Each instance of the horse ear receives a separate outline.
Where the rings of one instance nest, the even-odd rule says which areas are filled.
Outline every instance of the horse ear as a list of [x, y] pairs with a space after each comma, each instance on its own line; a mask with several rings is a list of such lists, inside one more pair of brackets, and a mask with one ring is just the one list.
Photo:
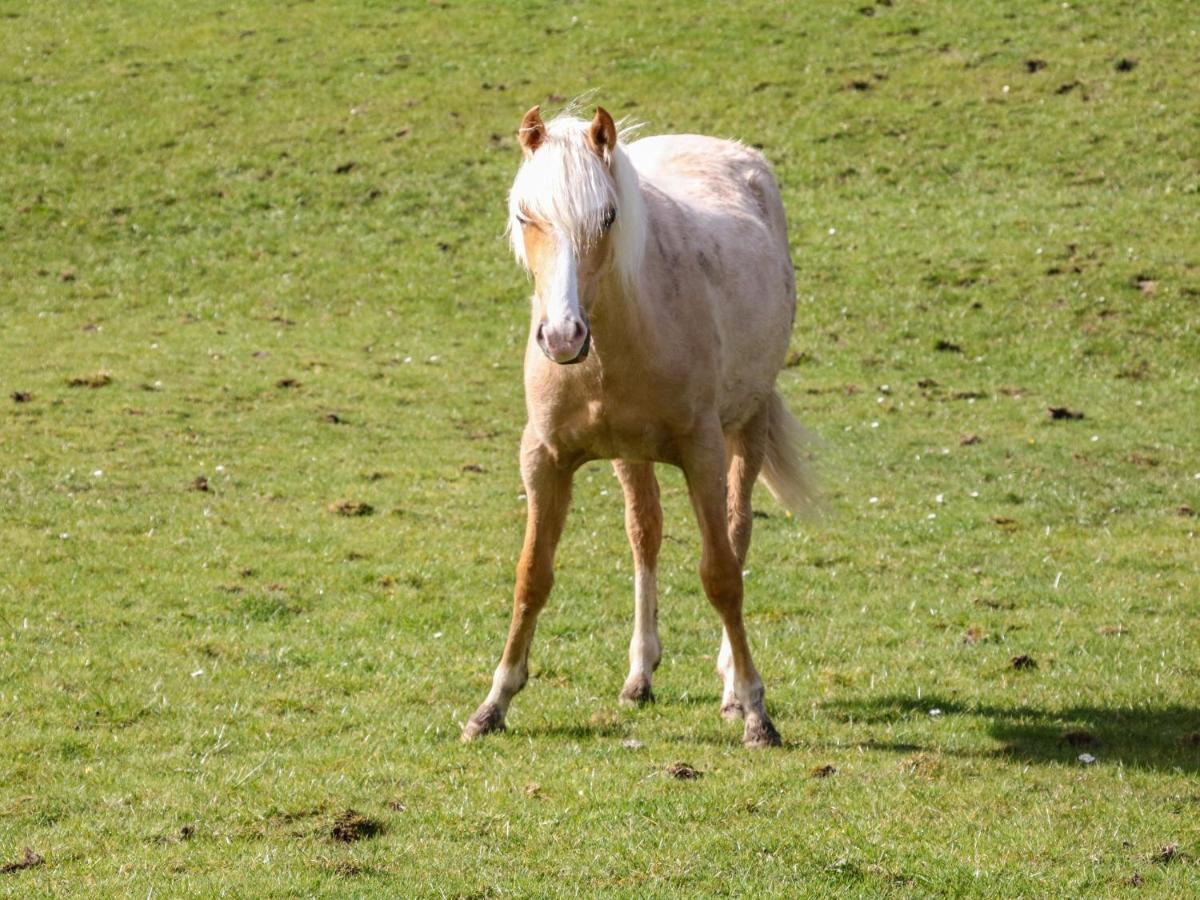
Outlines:
[[588, 142], [593, 151], [607, 162], [610, 158], [617, 141], [617, 133], [615, 124], [609, 113], [602, 107], [598, 107], [588, 132]]
[[534, 106], [525, 113], [518, 131], [518, 138], [526, 157], [530, 157], [542, 144], [546, 136], [545, 126], [540, 116], [540, 106]]

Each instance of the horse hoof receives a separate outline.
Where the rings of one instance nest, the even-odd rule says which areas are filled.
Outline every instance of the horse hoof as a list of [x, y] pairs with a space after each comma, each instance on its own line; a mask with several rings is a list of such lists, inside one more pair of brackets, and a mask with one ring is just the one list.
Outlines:
[[644, 674], [630, 676], [620, 694], [619, 700], [622, 705], [637, 706], [654, 702], [654, 696], [652, 692], [650, 678]]
[[463, 742], [470, 742], [481, 736], [495, 732], [501, 732], [505, 730], [504, 713], [497, 705], [489, 703], [483, 703], [469, 720], [463, 730], [462, 735]]
[[735, 700], [732, 700], [722, 705], [720, 710], [720, 714], [722, 718], [728, 721], [739, 720], [744, 718], [744, 709], [741, 703]]
[[749, 749], [756, 749], [782, 746], [782, 739], [767, 716], [751, 716], [747, 718], [743, 741], [745, 747]]

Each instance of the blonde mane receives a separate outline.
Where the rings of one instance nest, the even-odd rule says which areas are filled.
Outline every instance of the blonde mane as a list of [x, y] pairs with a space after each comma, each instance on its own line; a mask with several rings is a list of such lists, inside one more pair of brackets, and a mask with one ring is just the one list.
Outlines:
[[604, 161], [590, 147], [587, 140], [588, 122], [570, 115], [560, 115], [546, 124], [546, 139], [519, 169], [509, 194], [508, 234], [515, 257], [525, 268], [529, 265], [518, 220], [522, 216], [535, 218], [563, 231], [578, 252], [588, 249], [601, 235], [606, 214], [615, 207], [616, 216], [611, 229], [614, 267], [626, 283], [631, 283], [640, 270], [645, 242], [646, 215], [636, 171], [619, 141]]

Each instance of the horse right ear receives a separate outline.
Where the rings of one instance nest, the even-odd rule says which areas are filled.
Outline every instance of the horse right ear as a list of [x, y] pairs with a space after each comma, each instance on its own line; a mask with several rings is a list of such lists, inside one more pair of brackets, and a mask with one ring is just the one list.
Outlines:
[[545, 126], [540, 116], [540, 106], [534, 106], [525, 113], [518, 131], [518, 138], [524, 152], [525, 157], [529, 158], [539, 148], [546, 138], [546, 131]]

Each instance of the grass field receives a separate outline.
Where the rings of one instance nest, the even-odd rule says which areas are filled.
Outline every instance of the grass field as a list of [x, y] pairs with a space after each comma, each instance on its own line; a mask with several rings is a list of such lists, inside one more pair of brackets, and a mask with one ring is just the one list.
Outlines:
[[[0, 893], [16, 896], [560, 895], [1003, 896], [1193, 895], [1200, 890], [1200, 147], [1200, 25], [1189, 2], [594, 3], [198, 3], [9, 3], [0, 8], [0, 859]], [[697, 130], [759, 144], [777, 167], [790, 217], [800, 303], [783, 395], [820, 440], [825, 517], [797, 522], [761, 494], [747, 581], [747, 620], [783, 750], [746, 753], [739, 728], [718, 719], [717, 623], [698, 585], [698, 538], [678, 473], [666, 471], [658, 703], [637, 711], [618, 707], [632, 613], [632, 573], [615, 476], [600, 463], [581, 470], [554, 591], [507, 734], [462, 746], [458, 730], [485, 693], [503, 638], [525, 512], [516, 462], [528, 288], [503, 241], [504, 195], [519, 158], [513, 131], [530, 104], [551, 108], [588, 90], [613, 113], [643, 120], [646, 133]], [[688, 781], [666, 771], [682, 760], [703, 774]]]

